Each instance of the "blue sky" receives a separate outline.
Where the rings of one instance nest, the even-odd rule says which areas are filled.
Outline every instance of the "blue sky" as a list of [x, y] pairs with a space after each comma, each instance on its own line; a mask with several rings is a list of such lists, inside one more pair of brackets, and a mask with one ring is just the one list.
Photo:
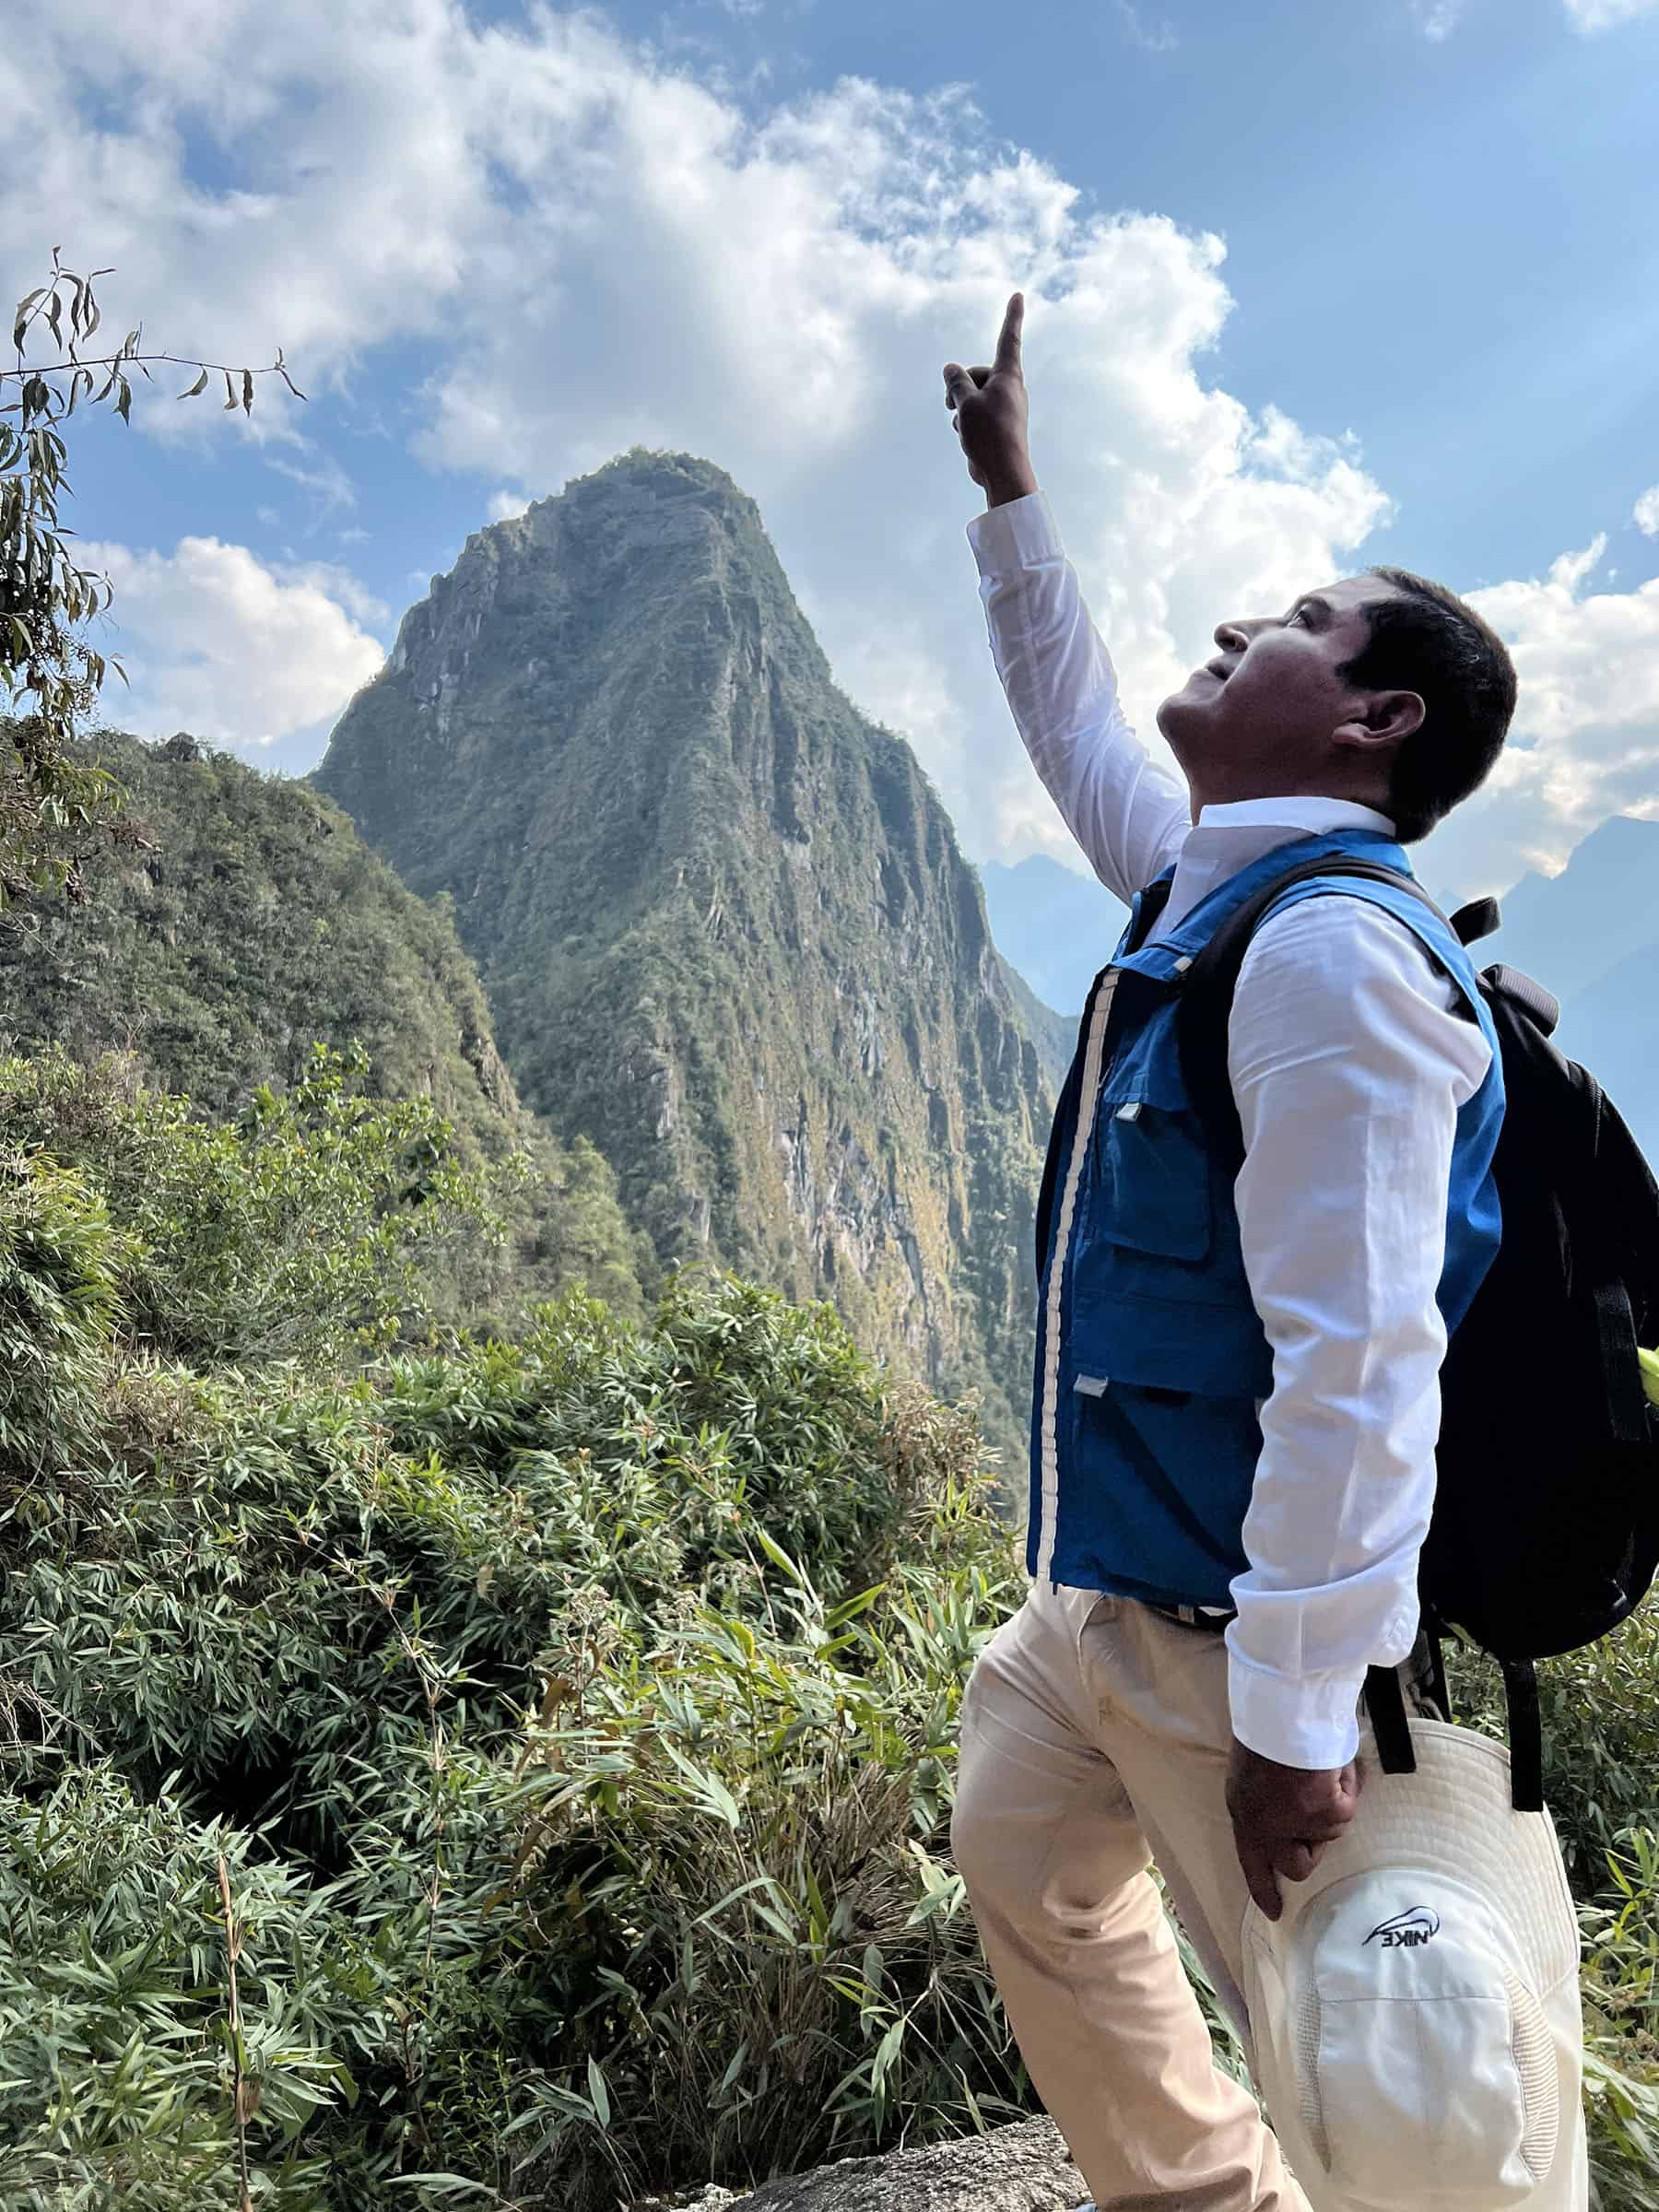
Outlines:
[[1154, 210], [1227, 240], [1226, 276], [1238, 302], [1206, 369], [1253, 406], [1274, 402], [1303, 422], [1356, 430], [1370, 466], [1394, 496], [1415, 564], [1473, 585], [1543, 568], [1590, 525], [1619, 533], [1615, 553], [1628, 579], [1659, 573], [1659, 546], [1630, 524], [1631, 500], [1659, 475], [1659, 261], [1654, 145], [1659, 118], [1659, 7], [1586, 36], [1559, 0], [1470, 0], [1461, 8], [1414, 7], [1395, 0], [1287, 0], [1250, 8], [1218, 0], [1052, 0], [1017, 11], [981, 3], [949, 10], [881, 0], [733, 11], [712, 0], [696, 8], [627, 7], [616, 18], [645, 36], [695, 24], [736, 71], [759, 70], [773, 93], [858, 73], [922, 91], [959, 75], [1000, 134], [1040, 153], [1103, 207]]
[[336, 712], [390, 644], [399, 615], [471, 531], [636, 441], [705, 452], [752, 490], [846, 688], [915, 743], [976, 857], [1066, 850], [1007, 730], [986, 662], [961, 524], [972, 509], [933, 379], [946, 352], [984, 353], [1006, 285], [1028, 286], [1036, 454], [1143, 725], [1219, 619], [1374, 559], [1405, 561], [1473, 592], [1515, 644], [1525, 696], [1511, 759], [1494, 788], [1436, 841], [1432, 873], [1449, 888], [1500, 888], [1530, 865], [1553, 865], [1610, 811], [1659, 811], [1659, 265], [1649, 143], [1659, 77], [1657, 0], [1301, 0], [1250, 11], [1200, 0], [1062, 0], [1020, 10], [864, 0], [695, 0], [583, 14], [418, 0], [298, 1], [276, 18], [251, 0], [177, 0], [163, 19], [103, 0], [65, 0], [0, 57], [6, 270], [20, 293], [49, 247], [117, 265], [107, 305], [171, 347], [263, 361], [280, 342], [312, 398], [236, 418], [164, 395], [76, 441], [77, 524], [111, 570], [133, 690], [114, 715], [154, 734], [184, 724], [291, 773], [312, 764]]

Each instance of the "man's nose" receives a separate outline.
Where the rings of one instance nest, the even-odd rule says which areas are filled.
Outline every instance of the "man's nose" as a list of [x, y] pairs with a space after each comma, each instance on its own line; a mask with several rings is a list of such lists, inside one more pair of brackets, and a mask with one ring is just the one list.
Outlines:
[[1231, 621], [1219, 624], [1214, 633], [1214, 641], [1222, 650], [1241, 653], [1247, 648], [1255, 625], [1247, 622]]

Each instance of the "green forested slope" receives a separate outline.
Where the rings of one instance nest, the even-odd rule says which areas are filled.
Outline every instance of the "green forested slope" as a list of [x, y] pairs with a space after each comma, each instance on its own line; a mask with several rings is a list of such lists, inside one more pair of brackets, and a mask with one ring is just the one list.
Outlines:
[[504, 1053], [524, 1093], [564, 1133], [590, 1135], [617, 1171], [625, 1210], [663, 1260], [715, 1259], [794, 1297], [830, 1296], [869, 1348], [947, 1392], [979, 1388], [992, 1431], [1011, 1445], [1021, 1430], [1034, 1296], [1029, 1234], [1053, 1085], [990, 939], [979, 885], [908, 745], [866, 720], [836, 688], [749, 500], [709, 463], [637, 453], [470, 539], [455, 570], [406, 617], [392, 661], [342, 718], [316, 780], [421, 894], [446, 892], [484, 978]]
[[275, 778], [182, 736], [155, 748], [105, 731], [91, 747], [127, 790], [128, 841], [88, 867], [90, 901], [41, 913], [38, 927], [0, 931], [0, 1051], [29, 1055], [53, 1047], [86, 1064], [112, 1052], [126, 1056], [135, 1080], [187, 1095], [200, 1115], [241, 1113], [265, 1083], [282, 1089], [305, 1078], [314, 1043], [365, 1049], [369, 1094], [385, 1100], [428, 1099], [453, 1126], [461, 1160], [500, 1164], [522, 1155], [524, 1171], [507, 1206], [520, 1254], [520, 1288], [526, 1296], [582, 1279], [630, 1312], [639, 1310], [641, 1247], [618, 1213], [611, 1174], [591, 1147], [566, 1147], [522, 1104], [496, 1047], [483, 989], [445, 912], [413, 895], [336, 808], [303, 783]]

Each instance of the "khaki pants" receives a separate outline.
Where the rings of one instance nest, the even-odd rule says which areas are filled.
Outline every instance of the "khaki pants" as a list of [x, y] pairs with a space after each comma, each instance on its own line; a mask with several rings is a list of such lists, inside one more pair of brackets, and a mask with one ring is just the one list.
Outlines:
[[[1040, 1584], [981, 1654], [964, 1702], [953, 1850], [970, 1894], [982, 1944], [1032, 2082], [1066, 2140], [1101, 2212], [1143, 2212], [1177, 2204], [1186, 2212], [1308, 2212], [1309, 2205], [1249, 2092], [1215, 2067], [1208, 2033], [1147, 1867], [1155, 1860], [1181, 1924], [1249, 2051], [1249, 2022], [1243, 1999], [1242, 1924], [1248, 1898], [1223, 1797], [1230, 1733], [1223, 1638], [1182, 1626], [1130, 1602]], [[1582, 2133], [1567, 2187], [1538, 2191], [1536, 2212], [1579, 2212], [1583, 2205]]]

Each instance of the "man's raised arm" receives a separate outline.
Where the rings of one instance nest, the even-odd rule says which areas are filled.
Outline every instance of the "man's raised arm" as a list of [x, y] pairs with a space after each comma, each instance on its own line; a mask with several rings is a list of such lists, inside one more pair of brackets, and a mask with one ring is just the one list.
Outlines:
[[1025, 747], [1063, 817], [1102, 883], [1126, 901], [1171, 862], [1190, 825], [1189, 795], [1174, 775], [1150, 759], [1123, 715], [1111, 658], [1092, 622], [1030, 459], [1027, 396], [1021, 361], [1022, 295], [1010, 299], [993, 365], [970, 369], [954, 362], [945, 367], [945, 394], [972, 480], [986, 492], [987, 512], [970, 526], [994, 663]]

